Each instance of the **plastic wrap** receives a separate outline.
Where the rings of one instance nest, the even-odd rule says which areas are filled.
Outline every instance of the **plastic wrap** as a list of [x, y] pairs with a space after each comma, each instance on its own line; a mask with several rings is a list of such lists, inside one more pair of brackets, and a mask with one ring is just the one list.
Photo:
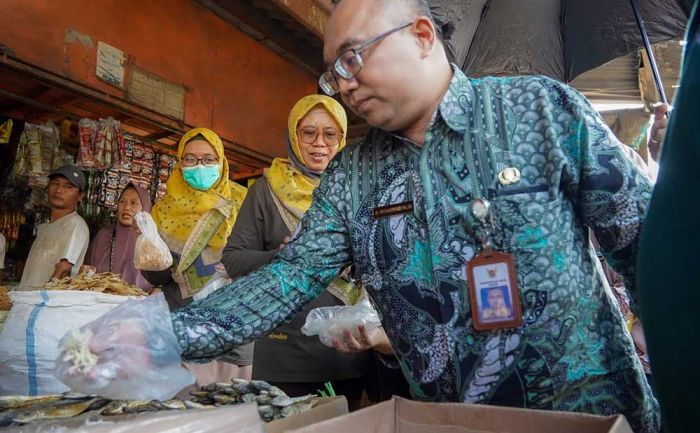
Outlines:
[[149, 271], [161, 271], [167, 269], [172, 266], [173, 262], [172, 255], [167, 246], [158, 233], [157, 227], [150, 214], [146, 212], [139, 212], [133, 217], [140, 230], [141, 234], [136, 241], [134, 256], [134, 264], [137, 269]]
[[349, 330], [356, 338], [360, 337], [357, 327], [362, 325], [369, 332], [381, 326], [381, 322], [377, 312], [366, 297], [355, 305], [351, 306], [343, 306], [321, 307], [311, 310], [308, 315], [305, 323], [301, 330], [305, 335], [310, 336], [318, 335], [321, 342], [325, 345], [332, 347], [332, 338], [343, 338], [343, 330]]
[[56, 360], [56, 376], [73, 390], [85, 394], [97, 394], [111, 399], [164, 400], [171, 398], [185, 387], [194, 383], [194, 376], [182, 366], [181, 351], [174, 334], [167, 304], [162, 293], [144, 299], [127, 301], [106, 314], [76, 330], [70, 331], [64, 336], [59, 344], [59, 355]]

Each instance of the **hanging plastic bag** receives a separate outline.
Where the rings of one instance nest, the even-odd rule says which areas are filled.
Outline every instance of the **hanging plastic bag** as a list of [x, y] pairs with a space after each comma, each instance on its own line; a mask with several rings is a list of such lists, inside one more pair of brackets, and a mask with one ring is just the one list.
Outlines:
[[94, 144], [97, 127], [97, 122], [88, 118], [84, 118], [79, 121], [78, 127], [80, 143], [79, 147], [78, 158], [76, 164], [82, 168], [94, 168], [96, 165]]
[[335, 338], [343, 339], [343, 330], [349, 330], [355, 338], [359, 338], [358, 326], [363, 326], [369, 332], [381, 326], [381, 322], [377, 312], [366, 297], [355, 305], [351, 306], [343, 306], [321, 307], [311, 310], [307, 316], [306, 321], [301, 330], [305, 335], [310, 336], [318, 335], [321, 342], [326, 346], [333, 347], [332, 340]]
[[162, 293], [142, 299], [126, 301], [106, 314], [76, 330], [70, 331], [59, 342], [59, 354], [56, 360], [56, 377], [76, 392], [84, 394], [96, 394], [110, 399], [168, 400], [185, 387], [194, 383], [194, 376], [182, 366], [181, 349], [174, 334], [167, 304]]
[[216, 266], [216, 271], [202, 289], [193, 295], [193, 300], [199, 300], [203, 299], [213, 292], [226, 285], [231, 284], [232, 280], [228, 275], [223, 265], [218, 263]]
[[142, 234], [136, 240], [134, 256], [134, 264], [137, 269], [149, 271], [164, 271], [173, 265], [173, 259], [168, 247], [159, 235], [156, 225], [150, 214], [146, 212], [138, 212], [133, 218]]

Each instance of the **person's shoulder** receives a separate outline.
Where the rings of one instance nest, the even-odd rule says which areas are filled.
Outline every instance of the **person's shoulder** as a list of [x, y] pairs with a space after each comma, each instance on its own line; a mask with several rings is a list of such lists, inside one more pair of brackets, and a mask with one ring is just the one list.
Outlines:
[[473, 87], [488, 87], [492, 89], [523, 90], [537, 93], [543, 96], [543, 92], [550, 93], [566, 93], [579, 94], [577, 90], [566, 84], [553, 78], [542, 75], [518, 75], [514, 76], [488, 76], [477, 78], [468, 78]]
[[65, 225], [89, 232], [88, 226], [83, 217], [78, 214], [78, 212], [73, 212], [66, 217]]
[[260, 201], [265, 200], [270, 193], [269, 188], [269, 182], [265, 176], [261, 176], [250, 186], [248, 188], [248, 192], [246, 198], [250, 200], [256, 200]]

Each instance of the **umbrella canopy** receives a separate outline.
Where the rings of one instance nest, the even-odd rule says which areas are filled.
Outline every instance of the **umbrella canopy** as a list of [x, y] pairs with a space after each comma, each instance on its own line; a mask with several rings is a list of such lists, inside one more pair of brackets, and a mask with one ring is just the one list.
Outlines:
[[[452, 59], [470, 76], [494, 75], [541, 74], [566, 82], [587, 71], [643, 47], [643, 40], [629, 0], [465, 0], [461, 1], [431, 0], [431, 9], [439, 26], [442, 30]], [[683, 36], [694, 0], [636, 0], [650, 40], [655, 43]]]

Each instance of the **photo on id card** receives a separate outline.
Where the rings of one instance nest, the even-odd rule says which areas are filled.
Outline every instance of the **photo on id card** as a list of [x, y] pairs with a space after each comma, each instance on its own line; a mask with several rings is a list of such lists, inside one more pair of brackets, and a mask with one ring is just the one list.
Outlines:
[[489, 330], [505, 328], [513, 328], [522, 325], [522, 308], [520, 302], [516, 279], [514, 274], [515, 269], [512, 263], [512, 257], [504, 254], [503, 257], [496, 257], [492, 255], [487, 258], [479, 256], [470, 262], [468, 266], [469, 288], [470, 301], [472, 309], [473, 327], [478, 330]]

